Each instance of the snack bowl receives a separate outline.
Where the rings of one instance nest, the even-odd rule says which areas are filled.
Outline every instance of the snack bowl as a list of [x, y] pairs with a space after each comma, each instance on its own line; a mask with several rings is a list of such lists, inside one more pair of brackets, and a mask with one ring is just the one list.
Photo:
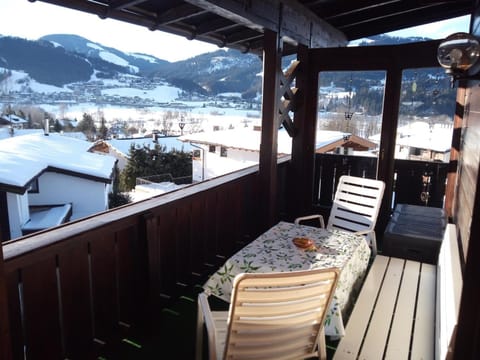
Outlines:
[[308, 250], [314, 250], [316, 249], [314, 241], [308, 238], [302, 237], [296, 237], [292, 240], [294, 244], [294, 245], [301, 249]]

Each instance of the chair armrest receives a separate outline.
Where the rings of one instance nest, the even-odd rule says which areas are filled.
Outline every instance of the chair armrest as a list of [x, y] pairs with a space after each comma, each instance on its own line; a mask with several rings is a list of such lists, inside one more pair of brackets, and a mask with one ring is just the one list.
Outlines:
[[196, 342], [196, 359], [198, 360], [202, 359], [203, 337], [203, 325], [206, 325], [208, 344], [209, 349], [213, 349], [213, 351], [210, 351], [210, 360], [214, 360], [216, 357], [216, 340], [215, 335], [216, 333], [215, 324], [209, 304], [208, 299], [208, 295], [203, 292], [198, 295], [197, 331]]
[[377, 254], [377, 250], [376, 237], [375, 231], [372, 229], [370, 230], [368, 230], [358, 231], [353, 234], [358, 235], [365, 235], [365, 237], [367, 240], [372, 250], [372, 255], [374, 258]]
[[323, 216], [319, 214], [312, 214], [314, 215], [310, 215], [299, 217], [298, 217], [294, 220], [294, 224], [299, 225], [300, 222], [313, 219], [318, 218], [320, 225], [321, 228], [325, 228], [325, 225]]

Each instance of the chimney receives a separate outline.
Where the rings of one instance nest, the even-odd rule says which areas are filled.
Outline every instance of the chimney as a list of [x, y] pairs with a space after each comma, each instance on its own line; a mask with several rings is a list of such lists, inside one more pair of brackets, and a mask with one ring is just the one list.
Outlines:
[[44, 130], [44, 134], [45, 136], [49, 136], [49, 119], [47, 118], [45, 118], [44, 123], [45, 127]]

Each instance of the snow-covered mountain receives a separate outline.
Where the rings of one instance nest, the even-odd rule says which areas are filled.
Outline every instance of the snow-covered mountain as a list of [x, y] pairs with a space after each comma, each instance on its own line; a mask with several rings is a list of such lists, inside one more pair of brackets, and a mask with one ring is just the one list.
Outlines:
[[156, 83], [160, 79], [189, 93], [194, 92], [206, 95], [215, 95], [219, 93], [232, 92], [240, 93], [252, 98], [257, 95], [262, 80], [258, 75], [261, 71], [261, 60], [256, 56], [243, 54], [233, 50], [222, 50], [197, 56], [187, 60], [171, 63], [148, 54], [126, 53], [103, 45], [76, 35], [64, 34], [46, 35], [36, 41], [32, 41], [14, 37], [0, 37], [0, 68], [4, 69], [0, 74], [0, 82], [8, 77], [5, 71], [22, 72], [29, 75], [20, 80], [25, 87], [36, 82], [62, 88], [69, 84], [97, 80], [111, 80], [130, 75], [142, 78], [144, 82], [154, 78]]
[[114, 48], [103, 46], [103, 45], [89, 40], [77, 35], [65, 34], [52, 34], [40, 38], [39, 41], [47, 41], [51, 43], [55, 46], [59, 46], [70, 52], [83, 56], [95, 63], [97, 59], [119, 66], [134, 74], [141, 74], [146, 75], [153, 71], [160, 65], [168, 64], [168, 61], [163, 60], [147, 54], [127, 53], [121, 51]]

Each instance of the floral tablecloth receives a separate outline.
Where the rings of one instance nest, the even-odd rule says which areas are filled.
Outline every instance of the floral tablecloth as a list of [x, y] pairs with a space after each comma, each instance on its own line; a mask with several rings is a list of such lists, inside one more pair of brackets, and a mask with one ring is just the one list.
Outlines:
[[[371, 251], [364, 237], [336, 230], [329, 230], [285, 222], [280, 222], [228, 259], [218, 271], [212, 275], [204, 285], [205, 292], [230, 303], [233, 279], [237, 274], [245, 272], [278, 272], [320, 268], [339, 267], [341, 271], [334, 297], [326, 317], [325, 334], [332, 336], [343, 336], [345, 332], [343, 319], [349, 315], [352, 299], [358, 292], [367, 269]], [[297, 248], [292, 241], [295, 237], [304, 237], [314, 240], [317, 250], [307, 251]]]

